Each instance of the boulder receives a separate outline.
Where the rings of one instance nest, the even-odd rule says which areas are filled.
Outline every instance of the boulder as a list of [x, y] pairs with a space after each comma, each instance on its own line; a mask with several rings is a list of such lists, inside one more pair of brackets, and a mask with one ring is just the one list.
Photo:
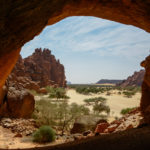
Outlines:
[[78, 133], [82, 133], [88, 130], [94, 131], [95, 127], [96, 127], [97, 123], [101, 118], [102, 117], [98, 117], [87, 115], [89, 116], [85, 115], [84, 116], [80, 116], [76, 118], [75, 122], [72, 129], [71, 130], [71, 134]]
[[95, 130], [96, 135], [98, 133], [104, 133], [105, 129], [107, 129], [109, 125], [109, 123], [101, 123], [99, 124], [98, 124]]
[[16, 87], [10, 87], [9, 86], [8, 91], [5, 97], [4, 98], [0, 108], [0, 116], [3, 117], [7, 117], [22, 118], [26, 118], [30, 117], [32, 113], [34, 110], [34, 105], [35, 103], [34, 96], [32, 95], [24, 89], [19, 89], [21, 90], [14, 88]]

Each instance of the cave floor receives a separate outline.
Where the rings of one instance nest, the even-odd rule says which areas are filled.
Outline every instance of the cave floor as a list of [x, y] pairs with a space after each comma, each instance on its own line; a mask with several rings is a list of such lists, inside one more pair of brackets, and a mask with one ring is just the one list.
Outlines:
[[[51, 146], [38, 147], [38, 145], [34, 148], [26, 148], [20, 147], [19, 149], [26, 149], [30, 150], [34, 149], [41, 150], [49, 150], [47, 149], [54, 150], [95, 150], [119, 150], [117, 149], [124, 150], [149, 150], [150, 148], [150, 126], [145, 126], [145, 127], [133, 129], [130, 129], [125, 131], [114, 133], [107, 135], [102, 135], [94, 137], [88, 138], [89, 139], [80, 140], [73, 142], [62, 144]], [[8, 140], [9, 140], [10, 135], [8, 133], [8, 139], [2, 142], [6, 142]], [[3, 131], [6, 134], [5, 128], [0, 134], [0, 138], [2, 137], [1, 134]], [[4, 147], [1, 149], [8, 149], [8, 147]]]

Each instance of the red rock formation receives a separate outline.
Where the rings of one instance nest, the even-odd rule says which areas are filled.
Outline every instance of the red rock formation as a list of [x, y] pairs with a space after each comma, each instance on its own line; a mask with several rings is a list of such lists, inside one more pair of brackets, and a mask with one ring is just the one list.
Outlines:
[[44, 87], [50, 85], [57, 85], [60, 87], [65, 87], [66, 85], [65, 75], [64, 66], [61, 64], [60, 64], [59, 60], [56, 60], [54, 55], [52, 55], [50, 50], [46, 49], [45, 48], [42, 52], [42, 49], [35, 49], [35, 52], [30, 56], [24, 59], [25, 75], [26, 76], [32, 81], [37, 82], [40, 87]]
[[65, 87], [66, 85], [65, 75], [64, 66], [58, 62], [60, 61], [55, 59], [54, 55], [52, 55], [50, 50], [46, 49], [45, 48], [42, 52], [42, 49], [36, 49], [34, 53], [30, 56], [24, 59], [20, 56], [11, 74], [8, 79], [10, 83], [11, 84], [19, 86], [19, 85], [23, 87], [23, 88], [32, 89], [36, 90], [37, 92], [40, 91], [40, 88], [43, 87], [50, 85], [55, 85], [61, 87]]
[[41, 88], [40, 87], [37, 82], [32, 81], [30, 77], [26, 76], [25, 66], [24, 65], [24, 61], [20, 55], [19, 58], [13, 70], [9, 76], [9, 79], [8, 77], [7, 82], [9, 82], [9, 86], [11, 87], [22, 88], [28, 89], [32, 89], [36, 91], [37, 91]]
[[138, 72], [133, 72], [135, 73], [131, 76], [130, 76], [125, 80], [121, 83], [119, 84], [118, 85], [122, 87], [133, 86], [141, 86], [144, 78], [145, 70], [141, 70]]
[[141, 64], [141, 66], [145, 68], [145, 71], [144, 80], [142, 84], [142, 94], [141, 101], [140, 105], [142, 113], [144, 117], [145, 122], [150, 124], [150, 56], [148, 56]]
[[139, 112], [139, 108], [137, 108], [133, 110], [129, 112], [129, 113], [122, 117], [117, 120], [115, 120], [109, 124], [107, 123], [102, 123], [98, 124], [95, 130], [95, 134], [100, 133], [100, 134], [103, 133], [110, 133], [117, 132], [125, 130], [132, 128], [137, 128], [137, 127], [142, 125], [141, 123], [143, 119], [143, 118], [140, 111]]

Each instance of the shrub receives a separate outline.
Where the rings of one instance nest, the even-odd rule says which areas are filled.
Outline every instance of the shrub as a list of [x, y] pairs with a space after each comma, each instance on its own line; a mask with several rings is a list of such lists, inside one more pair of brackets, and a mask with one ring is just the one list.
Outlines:
[[100, 114], [102, 112], [106, 112], [108, 115], [110, 113], [110, 109], [109, 106], [105, 105], [105, 103], [100, 103], [102, 104], [97, 104], [93, 106], [93, 110], [95, 113], [96, 114]]
[[106, 95], [106, 96], [110, 96], [111, 94], [111, 92], [107, 92]]
[[42, 126], [36, 131], [35, 132], [33, 135], [33, 141], [35, 142], [42, 143], [51, 142], [55, 140], [55, 133], [53, 129], [49, 126]]
[[56, 98], [57, 100], [60, 99], [69, 99], [69, 98], [66, 94], [66, 90], [63, 88], [48, 88], [49, 94], [49, 98]]
[[121, 95], [121, 92], [119, 90], [118, 94]]
[[133, 108], [128, 108], [122, 109], [120, 113], [123, 115], [124, 115], [135, 109], [135, 107]]
[[122, 93], [126, 96], [124, 97], [131, 98], [134, 94], [135, 96], [135, 92], [133, 91], [125, 91]]

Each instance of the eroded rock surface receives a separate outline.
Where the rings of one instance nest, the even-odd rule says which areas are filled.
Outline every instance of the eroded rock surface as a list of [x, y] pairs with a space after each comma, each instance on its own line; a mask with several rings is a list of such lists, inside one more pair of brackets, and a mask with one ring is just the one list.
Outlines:
[[35, 52], [30, 56], [24, 59], [25, 75], [32, 81], [37, 82], [40, 87], [44, 87], [50, 85], [56, 85], [60, 87], [65, 87], [66, 85], [65, 74], [64, 67], [61, 63], [60, 65], [60, 61], [55, 59], [55, 56], [50, 53], [52, 52], [48, 49], [44, 49], [42, 52], [42, 49], [35, 49]]
[[12, 119], [8, 118], [2, 118], [0, 121], [0, 125], [5, 128], [11, 129], [12, 132], [17, 134], [29, 136], [27, 135], [30, 135], [37, 129], [36, 122], [34, 119], [25, 119], [21, 118], [17, 119], [13, 118]]
[[30, 56], [24, 59], [20, 56], [15, 67], [12, 72], [9, 78], [9, 82], [10, 80], [12, 84], [15, 84], [23, 86], [23, 87], [28, 89], [32, 89], [38, 92], [38, 91], [41, 92], [41, 90], [40, 88], [48, 86], [52, 86], [65, 87], [66, 85], [66, 80], [64, 66], [61, 64], [60, 64], [59, 60], [56, 60], [54, 55], [52, 55], [50, 50], [46, 49], [42, 50], [40, 47], [39, 49], [35, 49], [35, 52]]
[[142, 113], [144, 116], [145, 122], [150, 124], [150, 56], [148, 56], [141, 64], [141, 66], [145, 68], [145, 71], [144, 80], [142, 84], [142, 92], [141, 103], [140, 105]]
[[122, 117], [117, 120], [114, 121], [109, 124], [107, 123], [99, 123], [96, 128], [95, 131], [96, 135], [97, 133], [102, 134], [106, 134], [111, 133], [118, 132], [133, 128], [137, 128], [141, 123], [143, 118], [141, 112], [140, 113], [139, 108], [136, 108], [136, 109], [129, 112], [129, 113]]

